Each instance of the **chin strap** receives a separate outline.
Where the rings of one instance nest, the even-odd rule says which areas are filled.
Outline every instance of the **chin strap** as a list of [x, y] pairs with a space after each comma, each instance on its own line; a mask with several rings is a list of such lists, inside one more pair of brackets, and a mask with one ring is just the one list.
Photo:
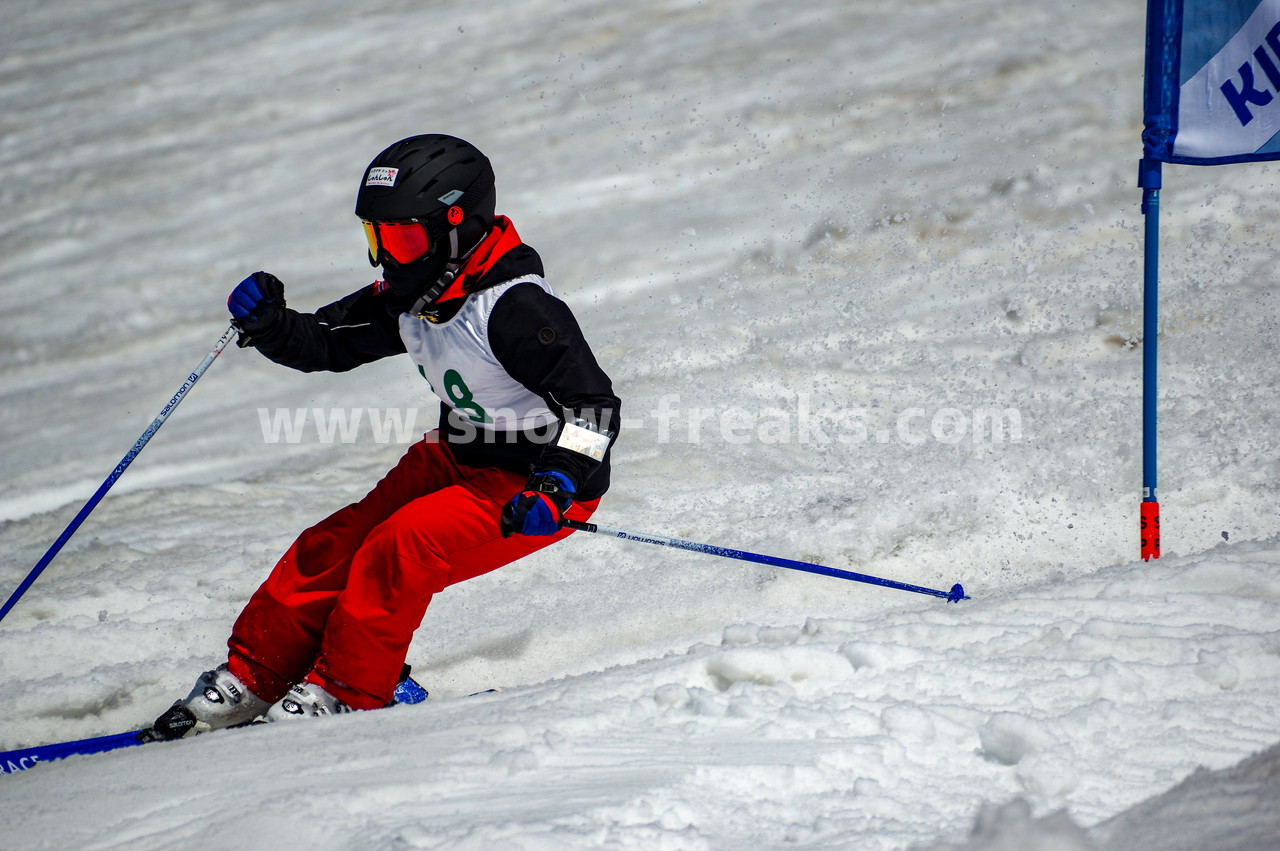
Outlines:
[[448, 233], [451, 261], [441, 276], [414, 304], [410, 311], [412, 315], [434, 322], [440, 322], [438, 306], [433, 308], [433, 303], [442, 296], [456, 279], [470, 257], [488, 236], [488, 232], [461, 257], [457, 256], [459, 247], [457, 228], [452, 228]]
[[432, 309], [433, 303], [440, 297], [456, 278], [461, 264], [454, 263], [449, 265], [438, 281], [427, 290], [414, 304], [410, 312], [414, 316], [432, 321], [439, 321], [435, 315], [439, 308]]

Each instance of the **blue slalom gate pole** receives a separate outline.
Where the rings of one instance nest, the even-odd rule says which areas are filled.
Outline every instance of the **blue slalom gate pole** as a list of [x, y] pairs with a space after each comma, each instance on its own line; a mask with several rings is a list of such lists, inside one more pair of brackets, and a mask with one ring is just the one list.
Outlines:
[[640, 533], [584, 522], [565, 519], [560, 522], [562, 528], [601, 534], [632, 541], [652, 544], [801, 571], [938, 597], [953, 602], [968, 599], [961, 584], [957, 583], [948, 591], [937, 590], [810, 563], [663, 536]]
[[3, 619], [53, 559], [124, 472], [229, 342], [237, 331], [232, 324], [222, 335], [213, 348], [195, 369], [102, 484], [0, 609], [0, 621]]
[[1143, 423], [1142, 427], [1143, 499], [1140, 508], [1140, 556], [1143, 560], [1158, 559], [1160, 555], [1160, 522], [1157, 489], [1158, 337], [1159, 325], [1159, 197], [1162, 184], [1162, 167], [1159, 161], [1145, 156], [1140, 163], [1139, 186], [1143, 191], [1142, 210], [1144, 222], [1143, 372]]

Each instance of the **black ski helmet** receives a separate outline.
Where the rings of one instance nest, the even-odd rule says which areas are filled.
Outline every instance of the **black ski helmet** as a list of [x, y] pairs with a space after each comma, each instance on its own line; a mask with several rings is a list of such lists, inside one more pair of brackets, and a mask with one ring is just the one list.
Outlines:
[[[496, 199], [493, 170], [489, 159], [473, 145], [461, 139], [443, 134], [427, 134], [406, 138], [389, 146], [374, 158], [365, 171], [356, 199], [355, 212], [361, 219], [374, 222], [416, 220], [426, 224], [432, 247], [428, 256], [435, 276], [441, 274], [449, 262], [457, 262], [479, 243], [490, 229], [495, 213]], [[395, 265], [394, 260], [384, 256], [370, 257], [374, 265]]]

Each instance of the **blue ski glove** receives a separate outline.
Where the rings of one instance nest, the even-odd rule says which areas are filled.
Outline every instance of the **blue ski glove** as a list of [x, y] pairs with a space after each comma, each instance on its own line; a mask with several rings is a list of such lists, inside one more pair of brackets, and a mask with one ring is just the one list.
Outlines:
[[552, 535], [559, 531], [561, 519], [572, 503], [576, 490], [574, 483], [565, 474], [555, 471], [533, 472], [526, 485], [526, 489], [512, 498], [504, 507], [500, 520], [501, 535], [505, 538], [515, 534], [538, 536]]
[[228, 308], [238, 329], [244, 334], [249, 335], [262, 332], [278, 321], [285, 307], [284, 286], [276, 277], [260, 270], [246, 278], [235, 287], [228, 299]]

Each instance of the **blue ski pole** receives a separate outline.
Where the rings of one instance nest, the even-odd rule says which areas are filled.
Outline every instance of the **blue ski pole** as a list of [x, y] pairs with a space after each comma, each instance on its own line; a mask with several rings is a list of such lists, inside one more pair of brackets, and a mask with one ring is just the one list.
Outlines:
[[141, 451], [232, 338], [236, 330], [232, 324], [222, 335], [213, 348], [185, 381], [133, 446], [9, 598], [0, 610], [0, 620], [2, 620], [48, 565]]
[[641, 542], [752, 562], [839, 578], [943, 598], [950, 602], [968, 599], [961, 584], [954, 584], [949, 592], [927, 588], [815, 564], [663, 536], [640, 533], [584, 522], [565, 519], [561, 521], [561, 527], [586, 532], [603, 534], [627, 540]]

